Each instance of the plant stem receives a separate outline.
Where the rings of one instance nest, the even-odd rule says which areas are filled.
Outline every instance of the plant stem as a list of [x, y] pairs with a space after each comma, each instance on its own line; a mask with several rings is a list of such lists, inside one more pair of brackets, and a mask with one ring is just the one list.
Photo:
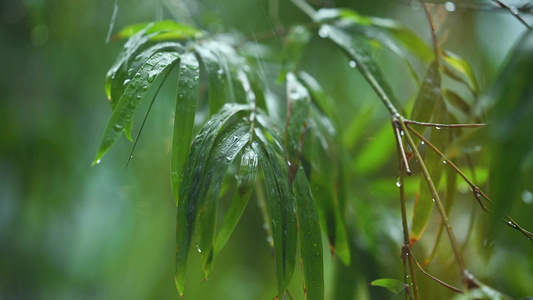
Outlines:
[[440, 215], [450, 241], [450, 244], [455, 257], [456, 262], [461, 272], [461, 276], [466, 286], [466, 281], [465, 274], [468, 273], [457, 242], [455, 235], [451, 226], [437, 190], [433, 182], [422, 157], [419, 151], [410, 134], [407, 126], [401, 118], [398, 121], [405, 134], [408, 143], [411, 147], [413, 151], [419, 165], [430, 190]]
[[501, 7], [507, 10], [519, 21], [530, 30], [533, 28], [518, 14], [518, 13], [515, 6], [515, 9], [513, 9], [507, 5], [497, 0], [492, 0]]
[[471, 127], [482, 127], [486, 125], [487, 124], [480, 123], [482, 124], [441, 124], [437, 123], [421, 122], [410, 120], [404, 120], [404, 123], [408, 124], [412, 124], [422, 126], [445, 128], [452, 128]]
[[435, 57], [435, 62], [438, 67], [439, 62], [438, 60], [439, 54], [439, 50], [436, 32], [430, 13], [428, 8], [428, 4], [426, 4], [421, 1], [422, 5], [423, 5], [426, 16], [428, 23], [430, 26], [430, 30], [433, 44], [433, 48]]

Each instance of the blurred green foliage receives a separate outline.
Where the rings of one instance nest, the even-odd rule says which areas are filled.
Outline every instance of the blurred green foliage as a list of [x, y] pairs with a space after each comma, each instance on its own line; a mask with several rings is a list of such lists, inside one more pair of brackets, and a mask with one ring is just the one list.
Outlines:
[[[95, 167], [90, 166], [110, 112], [104, 89], [105, 74], [122, 47], [122, 42], [106, 41], [111, 26], [112, 35], [130, 24], [172, 18], [216, 32], [235, 31], [252, 37], [271, 30], [274, 21], [269, 17], [270, 1], [210, 0], [120, 1], [4, 0], [0, 5], [0, 299], [177, 299], [174, 282], [175, 218], [176, 209], [170, 187], [169, 170], [173, 103], [172, 87], [163, 88], [152, 111], [131, 162], [125, 171], [131, 144], [122, 138], [107, 155], [105, 162]], [[326, 299], [384, 299], [391, 296], [384, 289], [368, 286], [373, 280], [381, 278], [401, 278], [401, 219], [394, 177], [397, 172], [392, 135], [383, 128], [389, 125], [389, 116], [372, 89], [332, 44], [315, 36], [303, 54], [301, 68], [315, 77], [335, 101], [340, 124], [350, 133], [342, 137], [351, 162], [346, 182], [348, 232], [352, 263], [346, 267], [337, 259], [325, 258]], [[275, 263], [263, 228], [261, 211], [253, 197], [236, 230], [217, 260], [209, 281], [204, 283], [199, 255], [191, 255], [185, 299], [272, 299], [276, 293]], [[531, 243], [515, 231], [494, 222], [477, 208], [471, 235], [469, 231], [473, 198], [466, 185], [461, 184], [450, 217], [461, 244], [471, 236], [464, 252], [467, 265], [479, 280], [515, 298], [533, 296], [533, 253]], [[507, 13], [486, 11], [459, 10], [449, 14], [441, 27], [442, 47], [462, 56], [474, 67], [481, 91], [486, 93], [494, 83], [524, 28]], [[520, 133], [503, 142], [519, 146], [521, 174], [499, 174], [514, 190], [508, 204], [497, 202], [527, 229], [533, 228], [531, 185], [531, 151], [524, 150], [519, 142], [531, 136], [530, 114], [516, 119], [492, 112], [501, 120]], [[448, 148], [448, 153], [472, 153], [472, 163], [462, 156], [457, 164], [466, 170], [473, 164], [469, 176], [487, 191], [500, 181], [487, 181], [487, 169], [504, 171], [509, 158], [515, 158], [515, 152], [497, 147], [502, 141], [502, 135], [494, 135], [490, 128], [485, 131], [475, 131]], [[317, 0], [310, 2], [317, 6], [349, 7], [362, 14], [394, 19], [411, 28], [428, 43], [430, 38], [423, 12], [399, 1], [349, 1]], [[412, 107], [417, 88], [402, 61], [379, 47], [374, 54], [404, 107]], [[437, 257], [426, 267], [429, 272], [454, 285], [460, 284], [446, 241], [442, 240]], [[432, 214], [425, 235], [413, 249], [420, 261], [432, 250], [439, 217]], [[287, 24], [308, 22], [306, 16], [288, 1], [279, 1], [279, 20]], [[434, 299], [450, 299], [454, 295], [429, 279], [419, 275], [421, 294]], [[412, 207], [417, 191], [418, 177], [406, 182], [408, 207]], [[303, 298], [298, 271], [289, 289], [297, 300]], [[531, 111], [531, 89], [516, 100]], [[422, 76], [428, 66], [413, 61], [414, 70]], [[264, 43], [280, 48], [280, 40], [274, 38]], [[530, 78], [533, 70], [526, 68], [520, 76]], [[132, 132], [138, 132], [140, 118], [136, 118]], [[490, 157], [488, 148], [493, 148], [498, 158]]]

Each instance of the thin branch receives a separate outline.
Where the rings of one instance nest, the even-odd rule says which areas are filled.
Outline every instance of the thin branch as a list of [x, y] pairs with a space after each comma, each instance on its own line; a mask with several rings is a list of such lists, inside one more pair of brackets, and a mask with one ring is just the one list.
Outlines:
[[532, 27], [519, 15], [517, 7], [514, 6], [510, 7], [507, 5], [498, 0], [493, 0], [495, 3], [504, 9], [508, 10], [516, 19], [529, 29], [532, 29]]
[[400, 128], [398, 126], [398, 122], [393, 119], [393, 126], [397, 143], [398, 150], [399, 150], [401, 155], [400, 155], [399, 159], [403, 162], [403, 167], [400, 163], [400, 173], [402, 170], [402, 168], [405, 167], [406, 173], [407, 175], [411, 175], [412, 173], [410, 169], [408, 160], [406, 156], [404, 147], [402, 141], [402, 137]]
[[443, 205], [437, 190], [432, 180], [428, 170], [422, 157], [408, 130], [409, 130], [407, 126], [402, 119], [399, 119], [399, 123], [405, 133], [405, 136], [409, 145], [410, 145], [413, 151], [419, 165], [430, 190], [440, 215], [450, 241], [451, 247], [453, 252], [462, 277], [464, 282], [466, 283], [466, 280], [463, 275], [465, 274], [466, 268], [464, 261], [462, 256], [454, 233], [449, 221]]
[[444, 282], [425, 271], [418, 262], [414, 256], [409, 248], [408, 250], [410, 253], [414, 261], [422, 273], [424, 274], [438, 283], [451, 290], [457, 293], [461, 293], [461, 294], [465, 293], [463, 291]]
[[478, 127], [482, 127], [486, 125], [487, 124], [482, 123], [478, 124], [443, 124], [437, 123], [421, 122], [410, 120], [404, 120], [404, 123], [408, 124], [412, 124], [421, 126], [434, 127], [438, 129], [443, 128], [454, 128], [471, 127], [473, 128]]

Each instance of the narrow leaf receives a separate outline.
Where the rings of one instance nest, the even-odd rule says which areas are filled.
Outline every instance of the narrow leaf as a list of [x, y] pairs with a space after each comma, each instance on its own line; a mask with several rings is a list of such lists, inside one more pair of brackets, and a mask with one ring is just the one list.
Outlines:
[[149, 29], [145, 32], [148, 34], [155, 33], [157, 34], [150, 36], [150, 40], [156, 41], [167, 40], [178, 40], [194, 38], [199, 38], [203, 36], [203, 32], [196, 28], [187, 24], [177, 22], [170, 20], [164, 20], [154, 23], [141, 23], [128, 26], [122, 29], [117, 35], [112, 38], [116, 39], [129, 38], [145, 28], [149, 25], [151, 25]]
[[323, 259], [322, 240], [317, 210], [305, 173], [300, 166], [300, 170], [296, 175], [292, 188], [296, 200], [298, 227], [300, 238], [300, 253], [303, 276], [304, 292], [305, 298], [310, 300], [315, 299], [317, 300], [324, 299], [324, 280]]
[[178, 202], [180, 186], [183, 180], [184, 170], [189, 154], [194, 125], [199, 85], [199, 73], [200, 71], [198, 62], [195, 56], [191, 53], [182, 54], [179, 76], [177, 92], [173, 134], [172, 147], [171, 170], [171, 184], [176, 203]]
[[[216, 233], [217, 215], [218, 200], [220, 189], [228, 167], [244, 146], [250, 139], [250, 127], [239, 122], [224, 130], [215, 141], [215, 145], [211, 152], [209, 159], [206, 166], [206, 170], [202, 181], [193, 182], [191, 189], [194, 189], [194, 185], [199, 185], [198, 190], [208, 189], [205, 198], [199, 198], [198, 212], [196, 222], [195, 236], [197, 237], [197, 243], [198, 249], [201, 253], [201, 258], [204, 268], [204, 278], [207, 279], [211, 272], [214, 255], [214, 249]], [[205, 192], [200, 192], [201, 196]]]
[[287, 74], [287, 83], [288, 103], [286, 124], [285, 131], [285, 148], [287, 152], [287, 161], [289, 168], [289, 183], [292, 183], [299, 168], [301, 153], [305, 136], [307, 129], [310, 112], [310, 97], [308, 91], [302, 84], [298, 82], [296, 76], [292, 73]]
[[283, 158], [276, 155], [272, 147], [272, 142], [264, 135], [262, 131], [256, 128], [255, 135], [260, 138], [261, 144], [254, 143], [253, 146], [254, 151], [259, 154], [259, 161], [265, 177], [269, 211], [273, 236], [276, 263], [278, 286], [278, 296], [283, 297], [285, 291], [291, 281], [295, 265], [297, 242], [296, 208], [294, 199], [291, 194], [289, 188], [286, 164]]
[[258, 166], [258, 156], [250, 146], [246, 146], [243, 154], [241, 157], [241, 161], [236, 190], [234, 194], [232, 202], [227, 212], [222, 226], [217, 236], [214, 253], [216, 257], [229, 238], [242, 215], [250, 197], [256, 177]]
[[177, 52], [166, 52], [162, 53], [158, 53], [151, 57], [139, 70], [128, 84], [109, 120], [102, 139], [100, 146], [93, 164], [97, 164], [122, 133], [125, 127], [131, 122], [133, 115], [140, 104], [148, 94], [148, 90], [154, 85], [159, 85], [163, 82], [157, 79], [160, 77], [165, 77], [172, 66], [179, 61], [179, 56]]
[[243, 111], [249, 110], [249, 106], [232, 104], [226, 104], [223, 108], [208, 121], [200, 132], [196, 137], [192, 145], [183, 178], [182, 185], [179, 192], [178, 203], [176, 233], [176, 273], [175, 278], [178, 291], [183, 296], [186, 267], [188, 255], [197, 214], [198, 202], [205, 197], [207, 191], [207, 187], [201, 184], [207, 171], [206, 167], [210, 152], [213, 147], [216, 138], [230, 118]]
[[424, 78], [416, 99], [414, 105], [411, 115], [410, 119], [421, 122], [429, 122], [431, 119], [437, 99], [441, 96], [441, 79], [438, 68], [438, 64], [435, 60], [430, 66]]
[[451, 73], [458, 72], [462, 76], [466, 77], [468, 85], [475, 94], [479, 94], [479, 87], [473, 70], [468, 62], [462, 58], [453, 53], [449, 51], [444, 51], [441, 56], [446, 63], [452, 67]]

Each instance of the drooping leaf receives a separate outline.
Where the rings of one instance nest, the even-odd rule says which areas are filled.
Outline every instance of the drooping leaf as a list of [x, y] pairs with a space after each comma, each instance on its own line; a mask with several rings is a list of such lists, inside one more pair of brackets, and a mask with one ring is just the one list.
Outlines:
[[[510, 61], [499, 76], [489, 93], [487, 101], [492, 106], [489, 111], [490, 122], [487, 130], [490, 136], [491, 160], [491, 165], [489, 182], [491, 187], [490, 196], [494, 203], [491, 224], [491, 234], [495, 234], [501, 226], [500, 221], [504, 214], [509, 212], [518, 197], [523, 193], [533, 190], [531, 178], [533, 167], [531, 160], [533, 156], [533, 141], [531, 133], [531, 117], [533, 113], [533, 74], [533, 33], [531, 30], [524, 33], [513, 52], [509, 55]], [[532, 228], [527, 228], [530, 232]]]
[[301, 167], [296, 176], [292, 186], [292, 190], [296, 201], [300, 248], [300, 255], [303, 272], [303, 279], [305, 299], [316, 300], [324, 299], [324, 280], [323, 259], [322, 240], [317, 210], [305, 173]]
[[171, 184], [176, 203], [178, 202], [179, 192], [184, 174], [184, 170], [189, 154], [193, 131], [199, 85], [199, 74], [200, 70], [198, 61], [192, 53], [182, 54], [178, 83], [174, 121], [172, 147], [171, 170]]
[[128, 26], [122, 29], [114, 38], [115, 39], [129, 38], [145, 28], [149, 25], [151, 25], [146, 34], [156, 33], [149, 38], [153, 41], [172, 40], [178, 40], [199, 38], [204, 35], [202, 31], [190, 25], [182, 23], [178, 23], [172, 20], [163, 20], [155, 23], [141, 23]]
[[295, 201], [290, 192], [288, 174], [285, 159], [275, 153], [275, 141], [269, 141], [268, 137], [264, 135], [262, 131], [256, 128], [255, 134], [259, 139], [261, 144], [254, 143], [253, 146], [254, 151], [259, 154], [259, 160], [265, 179], [267, 190], [269, 212], [271, 220], [271, 225], [273, 236], [278, 284], [278, 296], [282, 298], [290, 282], [294, 271], [296, 255], [297, 240], [296, 206]]
[[250, 125], [238, 122], [223, 131], [215, 141], [215, 145], [210, 154], [206, 166], [202, 181], [193, 182], [191, 189], [195, 189], [193, 185], [199, 185], [200, 196], [204, 194], [202, 190], [207, 189], [205, 197], [199, 199], [195, 233], [198, 249], [200, 252], [204, 270], [204, 278], [207, 279], [211, 272], [214, 255], [214, 250], [216, 234], [217, 214], [218, 201], [220, 189], [227, 169], [230, 164], [237, 156], [246, 143], [250, 140]]
[[378, 279], [373, 281], [369, 284], [372, 286], [378, 286], [386, 288], [390, 291], [395, 294], [402, 292], [405, 288], [405, 283], [401, 281], [394, 279]]
[[322, 25], [320, 29], [321, 36], [328, 38], [331, 40], [344, 51], [351, 60], [355, 61], [357, 68], [383, 102], [389, 111], [393, 112], [398, 111], [400, 114], [405, 115], [403, 107], [394, 94], [390, 86], [385, 79], [379, 67], [375, 61], [365, 49], [366, 45], [359, 37], [350, 36], [348, 33], [331, 25]]
[[178, 291], [183, 296], [186, 267], [189, 249], [196, 219], [199, 201], [205, 197], [208, 187], [202, 184], [204, 177], [207, 172], [207, 163], [209, 155], [217, 137], [228, 120], [240, 112], [246, 111], [251, 108], [247, 105], [227, 104], [208, 121], [193, 142], [185, 170], [182, 185], [179, 191], [177, 216], [176, 241], [177, 246], [176, 253], [176, 273], [175, 278]]
[[218, 254], [229, 238], [238, 222], [247, 204], [251, 194], [256, 177], [258, 166], [258, 156], [250, 146], [246, 146], [243, 154], [241, 157], [241, 161], [237, 185], [232, 202], [227, 212], [222, 226], [217, 236], [214, 251], [215, 256]]
[[300, 60], [304, 50], [311, 38], [311, 34], [308, 29], [301, 25], [297, 25], [290, 28], [288, 33], [284, 41], [283, 49], [281, 55], [281, 69], [280, 73], [278, 77], [278, 82], [284, 82], [287, 73], [296, 71]]
[[310, 96], [306, 88], [299, 82], [293, 73], [289, 73], [287, 76], [287, 88], [288, 100], [287, 117], [285, 131], [285, 147], [287, 154], [287, 161], [289, 168], [289, 182], [292, 183], [299, 168], [302, 149], [307, 129], [310, 112]]
[[165, 77], [173, 65], [179, 61], [179, 54], [176, 52], [162, 52], [154, 55], [144, 64], [134, 76], [132, 80], [128, 82], [123, 94], [117, 104], [107, 125], [95, 159], [93, 164], [98, 163], [101, 159], [122, 133], [125, 127], [131, 122], [133, 115], [140, 104], [148, 94], [149, 89], [162, 84], [162, 80], [156, 80], [160, 77]]

